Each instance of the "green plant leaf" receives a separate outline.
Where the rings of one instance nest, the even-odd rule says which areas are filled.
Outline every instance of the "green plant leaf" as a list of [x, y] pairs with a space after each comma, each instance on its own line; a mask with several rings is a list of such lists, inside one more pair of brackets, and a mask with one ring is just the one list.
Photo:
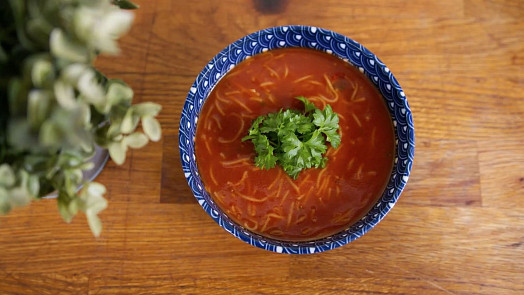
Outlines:
[[161, 136], [161, 128], [159, 123], [154, 117], [150, 116], [144, 116], [146, 117], [142, 117], [142, 125], [145, 133], [150, 139], [150, 140], [155, 142], [160, 140]]
[[114, 0], [111, 2], [119, 7], [119, 8], [124, 9], [136, 9], [140, 7], [136, 4], [130, 1], [126, 0]]
[[86, 70], [80, 77], [78, 81], [78, 86], [77, 84], [78, 89], [85, 99], [90, 103], [94, 105], [99, 109], [103, 109], [106, 102], [106, 97], [102, 87], [97, 83], [95, 72], [91, 70]]
[[60, 106], [66, 109], [75, 109], [78, 105], [75, 95], [73, 86], [61, 79], [55, 81], [54, 86], [54, 91], [55, 97]]
[[127, 136], [123, 139], [125, 144], [130, 147], [135, 149], [139, 149], [145, 146], [148, 142], [148, 137], [144, 134], [140, 132], [136, 132]]
[[11, 167], [7, 164], [4, 164], [0, 165], [0, 186], [7, 187], [11, 187], [15, 185], [16, 179], [16, 177]]
[[114, 162], [118, 165], [122, 165], [125, 161], [127, 149], [127, 146], [121, 141], [119, 142], [113, 142], [108, 145], [108, 150], [111, 157]]
[[57, 200], [57, 204], [59, 212], [65, 222], [70, 223], [76, 214], [78, 210], [78, 206], [76, 205], [72, 205], [70, 206], [71, 203], [76, 202], [76, 201], [70, 199], [64, 192], [60, 191]]
[[163, 107], [159, 104], [150, 102], [144, 102], [142, 103], [136, 104], [132, 106], [133, 109], [136, 114], [141, 117], [147, 116], [151, 116], [156, 117], [159, 113]]
[[10, 212], [12, 208], [11, 203], [9, 199], [9, 191], [4, 188], [0, 186], [0, 214], [3, 215], [4, 215]]
[[130, 103], [134, 95], [133, 90], [128, 86], [122, 82], [115, 80], [110, 80], [108, 84], [108, 88], [106, 96], [107, 96], [108, 103], [112, 106], [118, 105], [122, 102]]
[[51, 53], [56, 57], [64, 59], [73, 62], [79, 62], [86, 63], [89, 59], [89, 55], [86, 47], [69, 39], [63, 31], [59, 28], [55, 28], [51, 33], [50, 38], [50, 45]]
[[34, 130], [38, 130], [41, 125], [47, 118], [51, 108], [51, 96], [50, 92], [43, 90], [35, 90], [37, 89], [29, 91], [28, 103], [28, 107], [27, 114], [30, 126]]
[[141, 118], [137, 115], [135, 115], [132, 108], [131, 108], [127, 110], [126, 114], [123, 119], [121, 125], [121, 132], [125, 134], [129, 134], [135, 130]]
[[94, 182], [87, 185], [82, 191], [80, 198], [83, 200], [84, 204], [83, 208], [87, 218], [89, 226], [94, 235], [97, 237], [100, 235], [102, 228], [102, 224], [100, 220], [97, 215], [103, 210], [107, 207], [107, 200], [102, 196], [106, 193], [106, 188], [101, 184]]
[[44, 86], [46, 82], [51, 81], [54, 77], [54, 71], [53, 66], [50, 61], [46, 60], [42, 58], [39, 58], [38, 60], [34, 62], [33, 67], [32, 65], [31, 77], [33, 84], [37, 87], [42, 87]]

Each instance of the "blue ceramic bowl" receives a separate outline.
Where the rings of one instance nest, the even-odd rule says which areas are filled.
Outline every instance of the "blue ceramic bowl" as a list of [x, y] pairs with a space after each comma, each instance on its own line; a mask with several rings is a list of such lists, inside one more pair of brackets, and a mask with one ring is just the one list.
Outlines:
[[[253, 33], [238, 40], [228, 46], [214, 57], [204, 68], [190, 88], [181, 116], [179, 135], [179, 146], [183, 172], [195, 197], [204, 210], [222, 227], [231, 234], [245, 242], [263, 249], [280, 253], [301, 254], [315, 253], [333, 249], [346, 244], [360, 237], [372, 228], [392, 209], [408, 180], [414, 157], [414, 128], [412, 116], [405, 94], [390, 70], [370, 51], [358, 43], [340, 34], [316, 27], [300, 26], [281, 26], [267, 29]], [[251, 232], [235, 223], [221, 211], [205, 189], [199, 174], [196, 162], [194, 141], [199, 114], [206, 99], [220, 79], [233, 67], [248, 57], [265, 51], [285, 47], [305, 47], [327, 52], [345, 60], [356, 67], [368, 77], [381, 93], [388, 107], [394, 125], [396, 140], [396, 152], [393, 169], [387, 186], [381, 197], [365, 216], [347, 229], [329, 237], [309, 242], [289, 242], [270, 239]]]

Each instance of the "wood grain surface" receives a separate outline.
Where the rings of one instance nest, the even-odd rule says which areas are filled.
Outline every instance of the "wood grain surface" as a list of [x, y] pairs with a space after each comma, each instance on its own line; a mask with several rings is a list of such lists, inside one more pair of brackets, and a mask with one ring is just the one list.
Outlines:
[[[97, 180], [108, 186], [109, 208], [101, 214], [105, 229], [100, 238], [93, 238], [83, 216], [77, 216], [71, 224], [65, 224], [58, 215], [55, 200], [43, 200], [0, 219], [0, 294], [414, 294], [524, 294], [524, 0], [444, 0], [440, 1], [404, 0], [341, 1], [333, 0], [206, 0], [188, 1], [142, 0], [131, 32], [121, 41], [122, 55], [118, 57], [101, 57], [96, 65], [112, 77], [122, 78], [135, 89], [135, 101], [153, 101], [164, 105], [160, 118], [164, 133], [162, 141], [130, 153], [127, 162], [121, 166], [109, 163]], [[398, 203], [382, 222], [363, 237], [344, 247], [314, 255], [293, 256], [271, 253], [241, 242], [215, 224], [198, 205], [187, 186], [181, 170], [178, 149], [178, 125], [184, 100], [191, 84], [207, 62], [228, 44], [249, 33], [268, 27], [287, 24], [314, 25], [339, 32], [363, 44], [387, 64], [403, 87], [413, 112], [416, 131], [416, 155], [411, 178]]]

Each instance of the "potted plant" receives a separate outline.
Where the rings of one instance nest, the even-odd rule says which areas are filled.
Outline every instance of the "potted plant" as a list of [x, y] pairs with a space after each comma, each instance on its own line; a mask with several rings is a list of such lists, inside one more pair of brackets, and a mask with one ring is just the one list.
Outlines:
[[100, 54], [119, 54], [117, 39], [128, 31], [133, 19], [133, 13], [125, 9], [133, 9], [137, 6], [128, 1], [88, 0], [0, 0], [0, 214], [6, 214], [14, 208], [26, 205], [56, 191], [59, 213], [67, 223], [80, 211], [85, 213], [91, 230], [96, 237], [100, 234], [102, 226], [97, 214], [108, 205], [103, 196], [106, 190], [102, 184], [85, 181], [82, 172], [93, 168], [92, 158], [97, 146], [108, 150], [113, 162], [123, 164], [128, 148], [141, 148], [150, 141], [158, 141], [161, 136], [160, 125], [155, 118], [161, 109], [160, 105], [148, 102], [132, 105], [133, 90], [121, 80], [107, 78], [93, 67], [94, 59]]

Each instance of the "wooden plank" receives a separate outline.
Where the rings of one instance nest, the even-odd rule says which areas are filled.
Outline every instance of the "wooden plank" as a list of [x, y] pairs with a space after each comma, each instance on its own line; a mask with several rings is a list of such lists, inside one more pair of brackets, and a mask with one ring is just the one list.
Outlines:
[[384, 221], [360, 239], [346, 247], [318, 255], [293, 257], [291, 267], [291, 276], [298, 279], [309, 278], [364, 278], [371, 277], [408, 279], [426, 281], [435, 284], [435, 288], [451, 294], [491, 293], [518, 294], [524, 290], [520, 277], [524, 268], [522, 262], [524, 235], [523, 210], [515, 208], [504, 210], [499, 210], [476, 207], [472, 208], [455, 208], [406, 206], [402, 198]]
[[479, 142], [479, 154], [480, 176], [482, 191], [482, 202], [483, 206], [490, 207], [517, 208], [521, 207], [524, 200], [524, 133], [521, 137], [503, 141], [483, 141]]
[[162, 159], [162, 182], [160, 198], [160, 203], [179, 203], [181, 204], [192, 203], [196, 204], [196, 199], [194, 198], [182, 171], [181, 161], [179, 153], [179, 143], [178, 136], [170, 135], [164, 137], [163, 146], [164, 151], [170, 151], [165, 153]]
[[407, 186], [402, 196], [403, 202], [408, 204], [438, 206], [481, 206], [481, 199], [479, 166], [477, 144], [475, 141], [454, 140], [430, 140], [418, 137], [415, 158], [415, 163]]

